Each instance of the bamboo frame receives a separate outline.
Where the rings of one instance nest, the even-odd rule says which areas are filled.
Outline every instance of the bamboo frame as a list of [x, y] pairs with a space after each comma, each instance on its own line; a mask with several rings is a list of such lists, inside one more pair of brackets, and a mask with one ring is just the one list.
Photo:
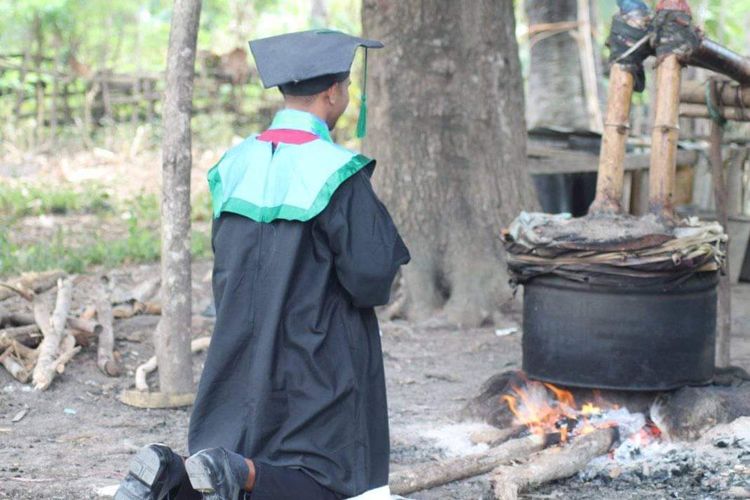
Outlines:
[[619, 64], [614, 64], [611, 68], [606, 120], [604, 126], [604, 133], [602, 139], [595, 201], [589, 210], [591, 214], [608, 213], [622, 213], [622, 206], [624, 175], [624, 165], [626, 146], [629, 130], [629, 118], [634, 87], [634, 77]]
[[672, 220], [674, 216], [673, 197], [675, 188], [677, 144], [679, 137], [679, 95], [682, 66], [675, 54], [667, 54], [656, 68], [656, 94], [654, 98], [655, 117], [652, 132], [652, 142], [650, 171], [649, 202], [650, 211], [666, 220]]

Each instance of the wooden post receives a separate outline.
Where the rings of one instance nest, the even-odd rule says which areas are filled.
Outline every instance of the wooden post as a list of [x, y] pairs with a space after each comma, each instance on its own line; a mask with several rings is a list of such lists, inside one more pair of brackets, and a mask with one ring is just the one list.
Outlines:
[[629, 131], [629, 119], [634, 83], [634, 77], [619, 64], [614, 64], [611, 69], [607, 106], [607, 113], [601, 147], [597, 183], [596, 198], [589, 210], [590, 214], [611, 213], [618, 213], [622, 211], [621, 201], [623, 193], [623, 178], [626, 143]]
[[[718, 295], [717, 349], [716, 362], [719, 367], [726, 367], [730, 365], [731, 357], [731, 294], [729, 260], [727, 257], [725, 265], [725, 273], [720, 276]], [[724, 228], [728, 232], [727, 187], [724, 176], [724, 168], [721, 148], [722, 144], [723, 126], [715, 120], [711, 120], [710, 153], [717, 219]], [[712, 102], [717, 102], [717, 86], [715, 81], [711, 81]], [[727, 242], [726, 254], [729, 255], [731, 242]]]
[[655, 117], [652, 132], [652, 141], [650, 175], [650, 197], [649, 201], [650, 211], [664, 219], [673, 220], [673, 195], [675, 187], [677, 144], [679, 133], [678, 121], [679, 117], [679, 95], [681, 75], [681, 64], [675, 54], [667, 54], [659, 64], [656, 71], [656, 94], [654, 98]]

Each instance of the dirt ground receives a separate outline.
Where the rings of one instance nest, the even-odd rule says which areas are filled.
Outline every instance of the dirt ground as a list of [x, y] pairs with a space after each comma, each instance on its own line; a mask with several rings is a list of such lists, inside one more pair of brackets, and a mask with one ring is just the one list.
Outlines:
[[[84, 348], [47, 392], [35, 392], [13, 380], [4, 370], [0, 370], [0, 498], [29, 499], [75, 499], [98, 498], [96, 489], [117, 483], [125, 473], [129, 459], [140, 446], [159, 440], [184, 453], [189, 410], [140, 410], [123, 405], [118, 399], [119, 392], [132, 386], [135, 367], [153, 354], [151, 335], [158, 317], [141, 316], [116, 322], [117, 346], [128, 374], [120, 378], [108, 378], [97, 370], [95, 347]], [[388, 384], [393, 468], [473, 451], [457, 434], [465, 434], [467, 424], [460, 424], [458, 414], [466, 402], [477, 393], [481, 384], [494, 373], [520, 367], [520, 332], [498, 337], [494, 328], [460, 330], [436, 318], [425, 323], [388, 322], [381, 324]], [[613, 483], [596, 485], [574, 479], [550, 485], [526, 498], [634, 499], [639, 498], [721, 498], [694, 495], [691, 489], [681, 484], [638, 485]], [[742, 285], [734, 289], [735, 329], [734, 364], [750, 370], [750, 285]], [[194, 264], [194, 337], [210, 334], [212, 319], [200, 315], [210, 306], [210, 261]], [[480, 477], [412, 495], [413, 499], [490, 499], [488, 477]], [[112, 274], [123, 283], [134, 283], [159, 273], [157, 264], [118, 270]], [[514, 307], [503, 327], [517, 327], [520, 320], [520, 298]], [[0, 301], [0, 313], [24, 307], [19, 300]], [[197, 381], [205, 355], [195, 356], [194, 371]], [[84, 292], [74, 295], [74, 308], [85, 304]], [[11, 420], [25, 409], [29, 410], [18, 423]]]

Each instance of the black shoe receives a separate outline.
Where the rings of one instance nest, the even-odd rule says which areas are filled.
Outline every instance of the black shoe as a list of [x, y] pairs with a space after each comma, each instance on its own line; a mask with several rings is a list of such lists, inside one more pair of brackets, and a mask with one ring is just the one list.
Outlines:
[[140, 449], [130, 462], [128, 474], [123, 480], [114, 496], [114, 500], [162, 500], [166, 498], [171, 490], [179, 485], [185, 474], [185, 469], [181, 458], [174, 453], [169, 447], [161, 444], [151, 444]]
[[193, 488], [203, 494], [203, 499], [216, 500], [233, 500], [237, 498], [244, 487], [240, 482], [232, 466], [228, 451], [222, 448], [212, 448], [198, 452], [187, 459], [185, 465], [189, 479]]

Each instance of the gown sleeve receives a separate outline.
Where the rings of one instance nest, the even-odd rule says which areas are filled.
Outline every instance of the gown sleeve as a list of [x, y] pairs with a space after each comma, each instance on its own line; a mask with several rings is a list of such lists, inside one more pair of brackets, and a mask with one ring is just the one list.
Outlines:
[[387, 210], [374, 193], [369, 177], [364, 169], [351, 177], [338, 188], [325, 211], [321, 215], [320, 222], [334, 256], [334, 264], [339, 281], [351, 296], [352, 302], [356, 307], [367, 308], [385, 304], [389, 301], [391, 286], [399, 267], [410, 260], [410, 255]]

